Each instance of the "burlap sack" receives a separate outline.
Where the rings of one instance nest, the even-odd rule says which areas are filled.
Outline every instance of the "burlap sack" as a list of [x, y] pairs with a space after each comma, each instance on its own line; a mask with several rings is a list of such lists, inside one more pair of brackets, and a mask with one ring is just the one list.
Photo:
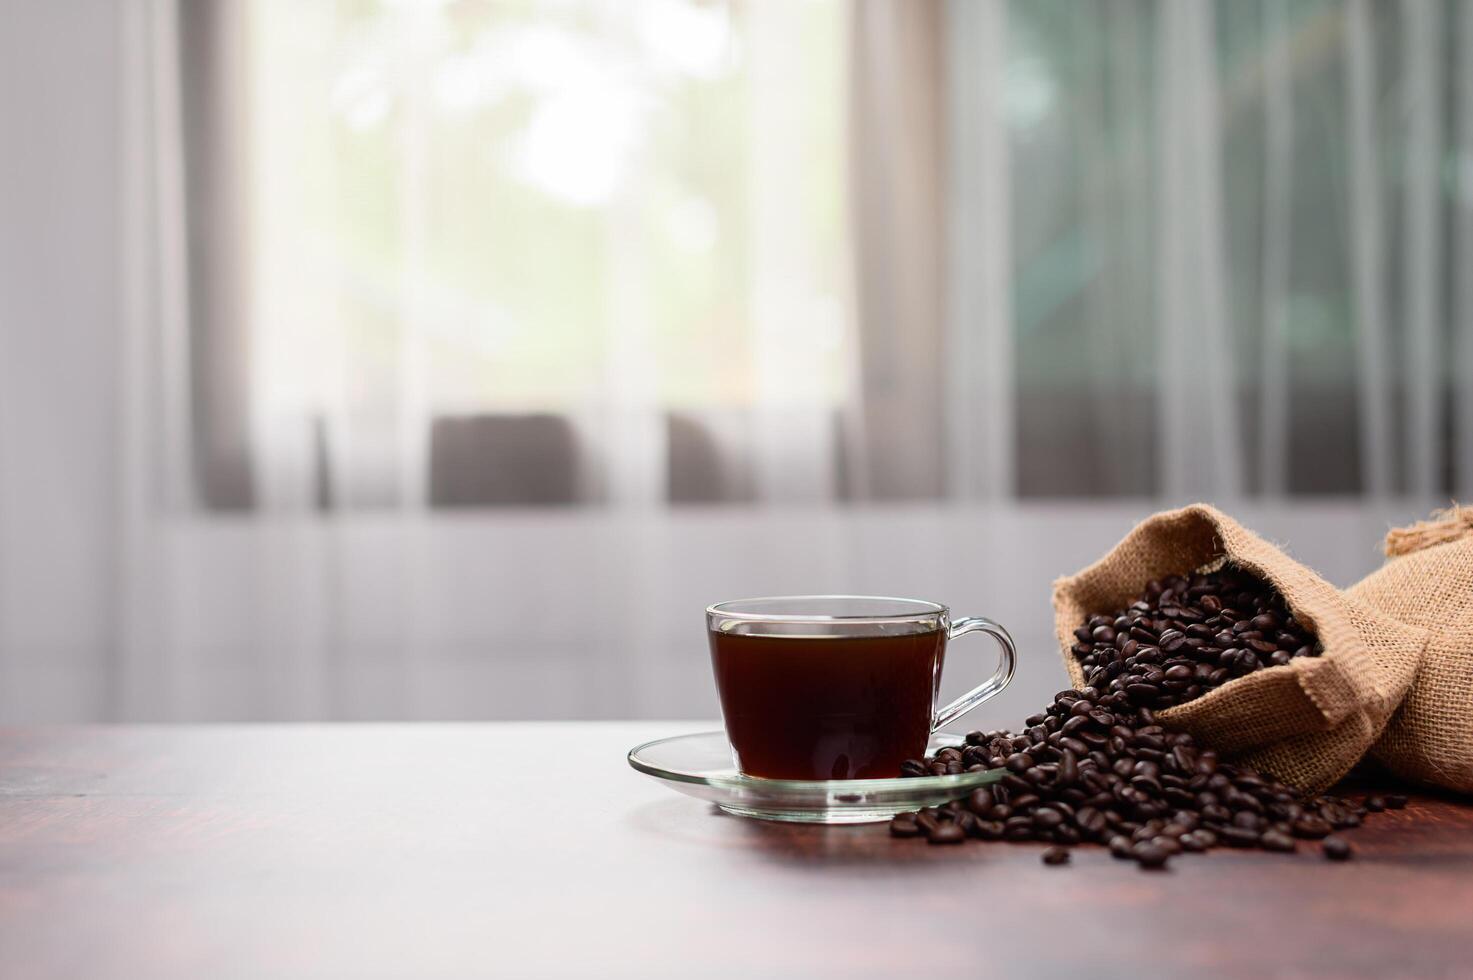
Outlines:
[[1084, 685], [1084, 674], [1071, 652], [1074, 630], [1092, 614], [1119, 611], [1141, 596], [1149, 579], [1209, 569], [1225, 561], [1252, 572], [1275, 585], [1298, 620], [1314, 631], [1324, 651], [1319, 657], [1296, 658], [1288, 665], [1265, 668], [1233, 680], [1199, 698], [1157, 714], [1161, 725], [1189, 732], [1230, 759], [1268, 773], [1307, 792], [1319, 792], [1343, 776], [1373, 746], [1407, 692], [1418, 669], [1428, 631], [1403, 624], [1381, 610], [1339, 590], [1312, 571], [1209, 505], [1197, 505], [1152, 516], [1137, 526], [1097, 564], [1054, 583], [1056, 630], [1067, 669], [1076, 687]]
[[1430, 635], [1423, 658], [1407, 694], [1373, 749], [1373, 755], [1399, 776], [1463, 792], [1473, 792], [1473, 507], [1453, 507], [1427, 522], [1391, 532], [1386, 539], [1387, 564], [1346, 591], [1350, 596], [1411, 626], [1426, 627]]

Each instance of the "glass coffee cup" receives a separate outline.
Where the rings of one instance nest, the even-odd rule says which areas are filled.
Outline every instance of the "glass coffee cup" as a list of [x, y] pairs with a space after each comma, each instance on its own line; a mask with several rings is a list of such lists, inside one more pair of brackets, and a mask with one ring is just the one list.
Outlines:
[[[932, 733], [1001, 691], [1013, 676], [1016, 658], [1013, 640], [1002, 626], [981, 616], [952, 621], [945, 605], [921, 600], [869, 596], [823, 595], [741, 599], [714, 604], [706, 610], [711, 656], [727, 734], [738, 770], [752, 777], [801, 780], [866, 779], [897, 777], [902, 760], [922, 757]], [[990, 635], [1000, 648], [994, 673], [963, 696], [938, 709], [939, 686], [948, 641], [972, 631]]]

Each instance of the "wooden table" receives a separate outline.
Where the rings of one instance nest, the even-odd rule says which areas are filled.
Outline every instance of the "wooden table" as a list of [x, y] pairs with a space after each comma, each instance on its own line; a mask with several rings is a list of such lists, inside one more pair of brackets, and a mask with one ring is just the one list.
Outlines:
[[1423, 796], [1351, 833], [1360, 855], [1349, 864], [1329, 864], [1313, 849], [1287, 856], [1229, 851], [1176, 860], [1168, 873], [1144, 873], [1095, 849], [1078, 849], [1070, 867], [1042, 866], [1036, 846], [973, 843], [950, 849], [890, 839], [883, 825], [830, 828], [774, 824], [723, 816], [626, 768], [624, 751], [639, 740], [701, 728], [696, 724], [556, 724], [69, 728], [0, 730], [0, 976], [97, 978], [572, 976], [858, 976], [1157, 977], [1195, 974], [1255, 976], [1473, 976], [1473, 807]]

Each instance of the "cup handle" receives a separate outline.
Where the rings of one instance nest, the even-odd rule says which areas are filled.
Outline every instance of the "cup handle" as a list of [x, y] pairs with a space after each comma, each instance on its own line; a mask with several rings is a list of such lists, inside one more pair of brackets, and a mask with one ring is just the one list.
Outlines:
[[997, 642], [1000, 651], [997, 669], [990, 677], [967, 693], [938, 711], [932, 727], [933, 733], [990, 698], [1006, 687], [1014, 674], [1016, 659], [1015, 646], [1008, 632], [1000, 625], [983, 617], [971, 617], [958, 620], [951, 625], [948, 635], [950, 641], [970, 632], [986, 632]]

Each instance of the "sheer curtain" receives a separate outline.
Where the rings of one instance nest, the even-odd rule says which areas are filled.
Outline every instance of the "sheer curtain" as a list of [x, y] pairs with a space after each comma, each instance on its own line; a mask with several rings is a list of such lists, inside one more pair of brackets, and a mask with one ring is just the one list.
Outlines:
[[[364, 17], [285, 4], [146, 6], [146, 109], [152, 302], [134, 339], [130, 486], [166, 516], [132, 537], [137, 634], [122, 672], [145, 700], [126, 709], [315, 716], [559, 713], [566, 689], [574, 714], [669, 710], [693, 638], [674, 601], [686, 584], [808, 588], [899, 577], [879, 555], [914, 564], [900, 524], [834, 508], [864, 501], [920, 501], [918, 513], [962, 528], [1027, 523], [1030, 497], [1125, 496], [1124, 513], [1198, 497], [1240, 502], [1329, 493], [1389, 502], [1348, 511], [1363, 516], [1430, 504], [1466, 479], [1469, 388], [1466, 291], [1450, 273], [1467, 247], [1467, 74], [1441, 37], [1469, 30], [1465, 8], [1434, 2], [1016, 4], [873, 1], [847, 5], [580, 5], [577, 23], [549, 10], [518, 21], [490, 4], [467, 25], [441, 5], [394, 5]], [[504, 265], [546, 291], [589, 292], [568, 347], [539, 352], [527, 331], [556, 334], [560, 308], [524, 305]], [[699, 114], [718, 104], [731, 139], [719, 175], [671, 168], [663, 153], [706, 152]], [[694, 307], [672, 299], [672, 275], [729, 276]], [[548, 396], [523, 388], [502, 367], [572, 379]], [[496, 130], [495, 111], [519, 97], [533, 100], [523, 129]], [[515, 224], [525, 256], [457, 211]], [[536, 221], [574, 222], [577, 233], [557, 240]], [[567, 625], [569, 615], [598, 624], [596, 643]], [[682, 512], [682, 499], [738, 509]], [[724, 396], [684, 395], [682, 377]], [[555, 206], [523, 205], [527, 185]], [[652, 229], [686, 249], [676, 261]], [[589, 249], [582, 266], [556, 248]]]
[[[753, 5], [587, 2], [522, 11], [497, 4], [419, 4], [307, 12], [286, 2], [249, 5], [244, 29], [251, 88], [240, 104], [254, 178], [253, 262], [233, 267], [252, 277], [252, 440], [263, 487], [273, 503], [337, 507], [591, 503], [633, 513], [660, 506], [687, 486], [695, 496], [791, 502], [833, 499], [842, 397], [848, 388], [848, 284], [837, 207], [843, 185], [814, 185], [836, 170], [841, 114], [820, 115], [841, 72], [842, 8]], [[530, 484], [481, 478], [499, 452]]]
[[[842, 199], [843, 63], [844, 9], [836, 6], [581, 3], [524, 13], [499, 5], [410, 4], [368, 8], [155, 0], [129, 5], [124, 30], [128, 312], [124, 394], [122, 632], [115, 661], [119, 717], [435, 717], [627, 715], [669, 704], [663, 660], [687, 661], [693, 633], [666, 606], [679, 568], [671, 502], [814, 508], [837, 499], [855, 373]], [[814, 563], [788, 560], [780, 543], [772, 555], [799, 579]], [[736, 579], [760, 579], [766, 559], [738, 563]], [[763, 548], [770, 528], [739, 547]]]
[[[1434, 501], [1467, 491], [1470, 308], [1467, 296], [1469, 169], [1468, 6], [1444, 1], [1240, 2], [1120, 0], [1086, 4], [955, 4], [950, 7], [952, 316], [961, 318], [955, 352], [980, 372], [1004, 350], [997, 340], [969, 358], [966, 346], [992, 334], [985, 311], [1003, 307], [972, 298], [996, 278], [985, 270], [998, 252], [1010, 255], [1013, 422], [1018, 494], [1072, 497], [1080, 492], [1235, 497], [1335, 494]], [[956, 428], [981, 430], [1005, 413], [976, 403], [978, 384], [964, 372], [953, 376], [947, 415]], [[984, 228], [1006, 226], [1004, 243]]]
[[[0, 318], [10, 357], [0, 361], [0, 711], [8, 718], [216, 719], [711, 716], [699, 609], [739, 594], [833, 591], [926, 595], [1009, 623], [1028, 666], [982, 722], [1009, 723], [1057, 687], [1047, 600], [1051, 578], [1089, 562], [1152, 508], [1215, 498], [1339, 582], [1372, 568], [1380, 532], [1473, 484], [1473, 239], [1473, 11], [1431, 0], [1009, 2], [1005, 0], [337, 5], [136, 0], [115, 6], [116, 113], [88, 130], [116, 142], [116, 227], [39, 251], [16, 238], [14, 256], [119, 299], [64, 345], [13, 333], [25, 316]], [[54, 319], [72, 310], [39, 273], [7, 290]], [[46, 165], [7, 161], [44, 198]], [[113, 351], [81, 372], [71, 350]]]

